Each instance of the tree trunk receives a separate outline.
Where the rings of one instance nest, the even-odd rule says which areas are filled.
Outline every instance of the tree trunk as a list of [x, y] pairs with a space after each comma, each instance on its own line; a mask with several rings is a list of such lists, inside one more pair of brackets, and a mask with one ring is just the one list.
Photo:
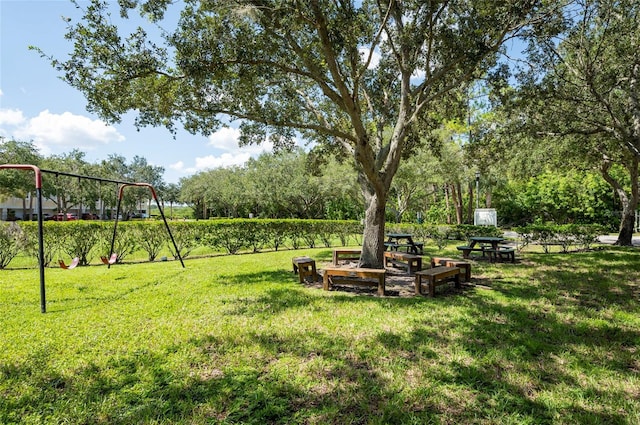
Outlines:
[[451, 224], [452, 220], [451, 219], [450, 208], [450, 204], [449, 199], [450, 201], [449, 192], [449, 185], [445, 183], [444, 193], [445, 191], [445, 202], [447, 218], [446, 220], [447, 224]]
[[452, 195], [456, 214], [456, 224], [462, 224], [463, 220], [463, 209], [462, 200], [461, 187], [460, 183], [451, 184], [452, 191]]
[[364, 228], [364, 233], [362, 251], [359, 264], [359, 267], [376, 268], [385, 268], [382, 261], [384, 249], [385, 221], [385, 207], [378, 202], [378, 197], [374, 196], [369, 202], [365, 213]]
[[632, 246], [632, 241], [633, 233], [635, 222], [635, 208], [630, 208], [628, 201], [627, 203], [623, 204], [623, 208], [618, 238], [614, 245], [628, 246]]
[[639, 202], [638, 169], [639, 161], [637, 157], [634, 157], [624, 164], [629, 173], [631, 181], [631, 188], [630, 193], [627, 193], [622, 185], [608, 173], [612, 164], [606, 157], [600, 170], [603, 177], [614, 189], [621, 203], [622, 209], [622, 215], [619, 230], [618, 239], [615, 244], [622, 246], [632, 246], [632, 240], [635, 221], [635, 215]]
[[469, 181], [468, 188], [468, 199], [469, 199], [467, 211], [467, 222], [471, 224], [473, 224], [473, 220], [474, 200], [474, 196], [473, 183]]

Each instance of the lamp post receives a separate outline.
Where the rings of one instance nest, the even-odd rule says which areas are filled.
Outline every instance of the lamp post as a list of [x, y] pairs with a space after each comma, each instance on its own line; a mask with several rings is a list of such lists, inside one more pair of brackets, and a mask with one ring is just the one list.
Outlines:
[[480, 172], [478, 171], [475, 172], [476, 190], [476, 209], [479, 209], [479, 188]]

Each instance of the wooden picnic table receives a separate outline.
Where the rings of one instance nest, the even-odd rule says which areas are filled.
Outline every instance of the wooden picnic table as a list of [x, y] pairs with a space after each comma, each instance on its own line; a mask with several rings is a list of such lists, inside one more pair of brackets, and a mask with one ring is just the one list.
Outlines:
[[[482, 252], [483, 258], [485, 255], [485, 253], [489, 253], [489, 257], [493, 260], [499, 250], [499, 244], [506, 239], [499, 237], [477, 236], [473, 236], [469, 238], [470, 242], [469, 246], [461, 246], [456, 249], [463, 251], [463, 258], [468, 259], [471, 252], [476, 251]], [[480, 248], [475, 246], [480, 243]]]
[[423, 244], [414, 242], [412, 238], [412, 234], [404, 233], [387, 233], [387, 242], [385, 242], [385, 249], [397, 251], [401, 248], [406, 248], [408, 252], [418, 255], [419, 254], [421, 255], [423, 251]]
[[500, 237], [473, 236], [468, 239], [471, 241], [470, 246], [472, 249], [477, 243], [484, 244], [490, 244], [492, 248], [497, 250], [499, 244], [505, 240], [504, 238]]

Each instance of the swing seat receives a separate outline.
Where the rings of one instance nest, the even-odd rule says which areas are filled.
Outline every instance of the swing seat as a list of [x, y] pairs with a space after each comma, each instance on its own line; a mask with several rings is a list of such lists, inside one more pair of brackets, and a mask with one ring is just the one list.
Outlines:
[[63, 260], [59, 259], [59, 264], [62, 269], [70, 270], [75, 268], [79, 263], [79, 257], [75, 257], [69, 265], [66, 265]]
[[117, 255], [118, 254], [114, 253], [109, 257], [111, 258], [104, 257], [106, 256], [101, 256], [101, 261], [105, 264], [112, 264], [116, 263], [117, 259]]

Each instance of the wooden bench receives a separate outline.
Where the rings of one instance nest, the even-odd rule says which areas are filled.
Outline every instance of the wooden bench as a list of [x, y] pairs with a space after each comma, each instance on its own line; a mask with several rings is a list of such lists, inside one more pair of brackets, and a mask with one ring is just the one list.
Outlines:
[[358, 285], [377, 286], [378, 288], [378, 295], [385, 295], [385, 277], [386, 271], [383, 269], [361, 268], [324, 267], [323, 284], [323, 289], [329, 291], [333, 285], [331, 277], [341, 277], [349, 279], [349, 283]]
[[451, 258], [445, 257], [431, 257], [431, 266], [432, 268], [440, 266], [453, 267], [457, 267], [464, 271], [464, 282], [470, 282], [471, 274], [471, 263]]
[[444, 266], [447, 261], [455, 261], [455, 259], [454, 258], [446, 257], [431, 257], [430, 263], [432, 268], [440, 266]]
[[316, 268], [316, 264], [314, 260], [308, 257], [294, 257], [292, 260], [293, 268], [293, 272], [299, 275], [299, 282], [303, 284], [305, 277], [311, 277], [312, 282], [316, 281], [318, 276]]
[[483, 257], [487, 251], [487, 248], [481, 247], [460, 246], [456, 248], [461, 251], [464, 259], [469, 259], [470, 257], [470, 253], [475, 251], [479, 252], [483, 252]]
[[500, 246], [496, 252], [495, 250], [496, 257], [499, 257], [502, 262], [505, 258], [508, 260], [510, 259], [512, 263], [515, 263], [515, 248], [510, 246]]
[[451, 280], [455, 281], [455, 287], [460, 287], [460, 282], [459, 277], [462, 269], [455, 267], [442, 267], [438, 267], [417, 271], [415, 275], [415, 295], [422, 295], [422, 278], [425, 277], [428, 284], [429, 296], [433, 297], [435, 294], [435, 287]]
[[340, 260], [347, 260], [351, 261], [360, 259], [361, 249], [356, 249], [340, 248], [333, 250], [333, 257], [332, 262], [334, 266], [337, 266]]
[[403, 252], [395, 251], [385, 251], [384, 254], [385, 263], [385, 267], [388, 267], [390, 262], [393, 266], [399, 265], [406, 268], [409, 274], [411, 275], [418, 271], [422, 269], [422, 257], [418, 255]]

